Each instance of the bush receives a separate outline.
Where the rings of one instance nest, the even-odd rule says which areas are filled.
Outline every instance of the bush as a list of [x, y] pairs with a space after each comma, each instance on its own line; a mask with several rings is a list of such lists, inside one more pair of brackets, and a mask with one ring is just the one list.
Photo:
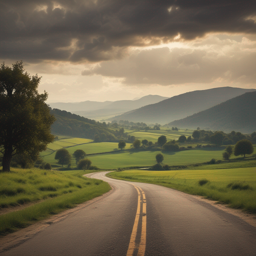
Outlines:
[[165, 166], [164, 164], [162, 168], [165, 170], [170, 170], [170, 166], [166, 164]]
[[166, 151], [174, 152], [179, 151], [179, 146], [176, 144], [172, 142], [167, 142], [169, 143], [165, 143], [163, 146], [163, 150]]
[[201, 179], [203, 180], [199, 180], [199, 182], [198, 182], [200, 186], [202, 186], [208, 183], [210, 181], [206, 179]]
[[215, 164], [216, 162], [216, 160], [214, 158], [212, 159], [207, 163], [210, 164]]
[[154, 165], [153, 165], [151, 169], [154, 170], [163, 170], [163, 168], [161, 164], [156, 164]]
[[51, 170], [51, 164], [50, 163], [47, 163], [44, 165], [44, 169], [47, 170]]
[[[90, 165], [89, 170], [98, 170], [100, 169], [96, 166], [91, 166]], [[90, 160], [89, 159], [89, 161], [90, 161]]]
[[77, 167], [78, 167], [78, 169], [84, 170], [89, 169], [91, 165], [91, 161], [88, 159], [84, 159], [80, 160]]
[[251, 189], [252, 191], [252, 189], [248, 184], [236, 183], [231, 183], [227, 185], [227, 188], [231, 188], [233, 190], [246, 190]]

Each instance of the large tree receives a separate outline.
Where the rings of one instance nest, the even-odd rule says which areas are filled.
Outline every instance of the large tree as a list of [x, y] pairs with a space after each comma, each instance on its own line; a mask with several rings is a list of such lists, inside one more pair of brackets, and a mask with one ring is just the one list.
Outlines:
[[41, 78], [36, 75], [31, 77], [24, 69], [22, 61], [14, 63], [11, 68], [3, 63], [0, 67], [0, 142], [1, 152], [3, 155], [3, 159], [2, 163], [3, 167], [3, 171], [10, 171], [10, 163], [13, 156], [17, 154], [24, 154], [33, 156], [46, 149], [47, 144], [53, 141], [54, 137], [50, 132], [50, 128], [55, 119], [50, 113], [50, 109], [45, 102], [47, 98], [47, 93], [39, 94], [37, 90]]
[[56, 152], [55, 157], [55, 159], [57, 159], [59, 164], [63, 165], [61, 166], [65, 165], [69, 165], [71, 162], [71, 156], [67, 149], [63, 148], [61, 149], [60, 149]]
[[121, 150], [126, 147], [126, 142], [124, 140], [120, 140], [118, 144], [118, 148], [122, 149]]
[[245, 154], [252, 154], [254, 152], [254, 148], [252, 143], [251, 142], [251, 141], [244, 139], [239, 141], [238, 141], [235, 146], [234, 150], [234, 154], [235, 156], [244, 155], [245, 158]]

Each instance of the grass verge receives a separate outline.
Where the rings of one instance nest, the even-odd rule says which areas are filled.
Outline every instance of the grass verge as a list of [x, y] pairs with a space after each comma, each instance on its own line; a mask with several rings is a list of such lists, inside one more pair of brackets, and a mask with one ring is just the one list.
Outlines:
[[[31, 199], [29, 194], [32, 194], [32, 199], [44, 199], [44, 200], [21, 210], [12, 212], [6, 214], [0, 215], [0, 235], [4, 235], [18, 229], [23, 228], [39, 220], [41, 220], [52, 214], [55, 214], [68, 208], [71, 208], [78, 204], [97, 197], [110, 190], [110, 186], [106, 183], [102, 181], [93, 179], [89, 179], [81, 176], [86, 172], [81, 171], [65, 172], [52, 172], [47, 173], [48, 183], [44, 180], [44, 176], [41, 180], [40, 177], [42, 171], [36, 169], [28, 171], [29, 170], [17, 170], [16, 168], [15, 172], [0, 174], [0, 176], [5, 176], [5, 181], [9, 182], [10, 186], [8, 194], [3, 193], [4, 189], [1, 187], [2, 193], [0, 197], [1, 202], [4, 198], [6, 203], [8, 200], [12, 202], [14, 201], [12, 197], [17, 197], [16, 191], [22, 191], [21, 193], [26, 193], [26, 196]], [[24, 186], [13, 184], [13, 178], [17, 179], [21, 174]], [[29, 177], [37, 176], [34, 186], [29, 182]], [[53, 197], [50, 193], [56, 193]], [[14, 191], [14, 194], [9, 191]], [[9, 186], [7, 182], [6, 187]]]
[[107, 176], [118, 179], [155, 184], [179, 190], [191, 194], [204, 196], [206, 198], [218, 201], [229, 205], [230, 207], [235, 208], [242, 209], [250, 213], [256, 214], [256, 167], [251, 168], [218, 169], [214, 170], [190, 170], [168, 171], [149, 171], [133, 170], [109, 173]]

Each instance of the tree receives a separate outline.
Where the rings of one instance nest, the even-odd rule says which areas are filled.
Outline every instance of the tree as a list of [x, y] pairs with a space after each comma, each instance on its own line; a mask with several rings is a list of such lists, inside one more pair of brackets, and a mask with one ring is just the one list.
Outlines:
[[126, 142], [122, 140], [120, 140], [118, 144], [118, 148], [122, 149], [121, 150], [126, 147]]
[[81, 159], [85, 158], [86, 154], [83, 150], [79, 149], [77, 150], [73, 153], [73, 157], [74, 156], [76, 160], [76, 165]]
[[163, 146], [163, 150], [165, 151], [169, 151], [174, 152], [179, 150], [179, 146], [171, 141], [169, 142], [164, 144]]
[[200, 131], [199, 130], [195, 130], [192, 135], [192, 137], [196, 140], [198, 140], [200, 137]]
[[216, 132], [211, 136], [210, 137], [210, 142], [217, 145], [222, 145], [222, 144], [224, 137], [224, 136], [222, 132]]
[[228, 153], [229, 152], [224, 151], [226, 152], [223, 152], [223, 159], [225, 160], [229, 160], [230, 156]]
[[60, 163], [63, 167], [63, 165], [67, 165], [71, 163], [71, 156], [69, 152], [68, 153], [67, 149], [63, 148], [61, 149], [60, 149], [56, 152], [55, 157], [56, 160], [57, 158], [59, 165]]
[[158, 143], [161, 147], [162, 146], [167, 142], [167, 140], [166, 136], [163, 135], [159, 137], [158, 139]]
[[183, 135], [180, 136], [178, 141], [182, 143], [184, 143], [186, 141], [186, 137]]
[[148, 145], [148, 141], [149, 140], [145, 139], [143, 140], [142, 141], [142, 145], [144, 146]]
[[235, 146], [234, 151], [234, 155], [236, 156], [240, 155], [244, 155], [245, 158], [245, 154], [252, 154], [254, 152], [254, 148], [252, 143], [251, 142], [251, 141], [244, 139], [239, 141], [238, 141]]
[[137, 149], [138, 148], [139, 148], [141, 144], [140, 140], [136, 139], [133, 143], [133, 147]]
[[160, 153], [156, 155], [156, 160], [158, 164], [162, 163], [164, 159], [164, 156]]
[[31, 76], [24, 70], [22, 60], [9, 67], [4, 64], [1, 65], [0, 70], [0, 150], [3, 156], [3, 171], [10, 171], [10, 165], [12, 157], [17, 154], [24, 154], [27, 156], [38, 155], [38, 153], [46, 149], [47, 144], [53, 141], [54, 137], [50, 131], [51, 125], [55, 119], [50, 113], [50, 108], [46, 105], [47, 93], [39, 94], [37, 89], [41, 78], [36, 75], [35, 76]]
[[83, 159], [79, 161], [78, 165], [78, 169], [80, 169], [84, 170], [89, 169], [91, 165], [91, 161], [88, 159]]
[[231, 146], [227, 146], [225, 150], [229, 155], [230, 157], [232, 155], [233, 151], [233, 147]]

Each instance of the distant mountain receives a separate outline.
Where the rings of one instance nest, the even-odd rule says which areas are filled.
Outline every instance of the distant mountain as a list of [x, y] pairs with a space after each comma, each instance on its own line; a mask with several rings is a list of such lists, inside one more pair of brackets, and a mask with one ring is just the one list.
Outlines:
[[65, 135], [77, 137], [87, 138], [94, 139], [97, 134], [100, 141], [118, 141], [114, 131], [108, 129], [105, 124], [101, 123], [73, 114], [69, 112], [56, 109], [52, 109], [50, 113], [55, 116], [56, 120], [51, 127], [51, 133], [58, 135]]
[[108, 120], [126, 120], [136, 122], [143, 122], [152, 124], [155, 123], [165, 124], [175, 120], [183, 118], [204, 110], [212, 107], [216, 105], [243, 94], [254, 90], [250, 89], [246, 89], [227, 87], [223, 87], [221, 88], [217, 88], [205, 90], [201, 90], [190, 92], [169, 98], [158, 103], [148, 105], [111, 118]]
[[248, 133], [256, 132], [256, 91], [252, 92], [249, 92], [220, 104], [211, 108], [193, 115], [180, 120], [174, 121], [167, 125], [183, 128], [190, 128], [194, 129], [198, 127], [202, 129], [208, 128], [214, 131], [218, 130], [225, 131], [231, 131], [233, 130]]
[[111, 116], [121, 114], [128, 111], [139, 108], [146, 105], [156, 103], [168, 98], [157, 95], [148, 95], [143, 97], [136, 100], [123, 100], [111, 102], [109, 101], [104, 102], [88, 101], [76, 103], [51, 103], [49, 107], [65, 110], [85, 117], [94, 118], [102, 118]]

